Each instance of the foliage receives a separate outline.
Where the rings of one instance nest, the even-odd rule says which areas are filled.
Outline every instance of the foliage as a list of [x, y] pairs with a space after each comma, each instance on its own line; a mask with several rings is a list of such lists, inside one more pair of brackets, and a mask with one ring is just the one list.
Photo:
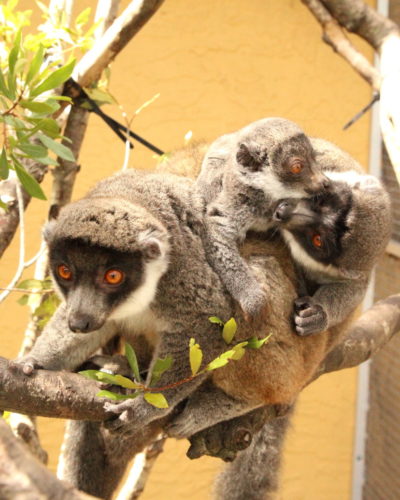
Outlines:
[[[17, 11], [18, 0], [10, 0], [0, 5], [0, 125], [2, 129], [0, 147], [0, 179], [8, 179], [10, 170], [14, 171], [25, 189], [31, 196], [42, 199], [46, 198], [39, 184], [23, 166], [27, 159], [46, 165], [58, 165], [55, 156], [74, 162], [73, 155], [69, 148], [56, 140], [62, 138], [60, 128], [54, 117], [60, 107], [59, 101], [70, 99], [57, 95], [57, 89], [71, 76], [75, 63], [72, 54], [75, 49], [88, 50], [93, 42], [93, 33], [97, 26], [94, 23], [86, 33], [83, 28], [89, 21], [90, 9], [86, 9], [78, 15], [72, 28], [67, 27], [65, 11], [52, 12], [43, 4], [38, 2], [45, 21], [35, 34], [23, 34], [24, 28], [30, 25], [31, 10]], [[64, 63], [66, 55], [69, 59]], [[7, 207], [2, 202], [1, 207]]]
[[39, 328], [43, 328], [51, 318], [60, 303], [60, 300], [54, 292], [52, 288], [52, 282], [50, 278], [46, 278], [45, 280], [29, 279], [22, 281], [18, 286], [19, 289], [31, 292], [21, 296], [18, 302], [21, 305], [27, 305], [32, 309], [32, 314], [37, 320], [37, 324]]
[[[260, 339], [253, 337], [235, 345], [210, 362], [200, 370], [203, 358], [203, 353], [200, 347], [192, 337], [189, 342], [189, 360], [192, 376], [167, 386], [155, 388], [160, 392], [154, 392], [153, 386], [172, 365], [173, 361], [172, 357], [168, 356], [164, 359], [157, 359], [154, 363], [151, 370], [150, 382], [148, 386], [141, 382], [138, 364], [135, 352], [132, 346], [128, 344], [125, 345], [125, 353], [133, 374], [133, 380], [127, 377], [107, 373], [100, 370], [87, 370], [78, 372], [88, 378], [101, 382], [111, 384], [134, 392], [121, 394], [106, 390], [101, 391], [96, 395], [114, 400], [122, 400], [136, 398], [141, 394], [148, 403], [159, 408], [168, 408], [168, 403], [162, 392], [171, 388], [179, 386], [192, 380], [196, 377], [207, 372], [215, 370], [224, 366], [230, 362], [240, 360], [244, 355], [247, 348], [259, 349], [269, 340], [270, 334], [266, 338]], [[209, 318], [210, 322], [222, 326], [222, 336], [227, 345], [232, 342], [237, 330], [237, 325], [234, 317], [224, 323], [220, 318], [214, 316]]]

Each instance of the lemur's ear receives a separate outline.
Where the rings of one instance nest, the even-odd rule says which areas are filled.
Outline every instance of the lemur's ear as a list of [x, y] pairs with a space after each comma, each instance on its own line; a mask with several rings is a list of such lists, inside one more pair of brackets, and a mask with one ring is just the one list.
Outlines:
[[239, 164], [248, 169], [254, 172], [262, 170], [263, 167], [268, 165], [268, 155], [267, 151], [255, 143], [250, 142], [244, 143], [244, 142], [239, 144], [238, 150], [236, 155], [236, 159]]
[[42, 231], [43, 237], [45, 241], [48, 245], [50, 244], [53, 238], [54, 234], [54, 229], [56, 225], [57, 221], [53, 218], [52, 220], [46, 223]]
[[148, 261], [157, 259], [157, 258], [165, 256], [168, 251], [169, 245], [166, 236], [164, 232], [158, 229], [154, 229], [143, 231], [139, 236], [140, 248], [143, 254], [144, 258]]

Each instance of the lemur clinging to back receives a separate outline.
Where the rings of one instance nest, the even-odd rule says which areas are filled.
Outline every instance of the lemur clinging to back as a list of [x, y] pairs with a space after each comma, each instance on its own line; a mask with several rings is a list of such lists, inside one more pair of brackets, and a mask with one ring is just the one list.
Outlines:
[[238, 302], [246, 315], [255, 316], [265, 303], [266, 298], [257, 280], [252, 274], [239, 253], [238, 246], [244, 240], [248, 230], [265, 231], [273, 224], [272, 216], [276, 200], [286, 197], [299, 198], [324, 191], [329, 185], [329, 181], [319, 169], [315, 160], [315, 153], [308, 138], [297, 124], [282, 118], [265, 118], [252, 123], [236, 132], [222, 136], [212, 143], [204, 158], [196, 184], [207, 205], [205, 221], [205, 247], [208, 260], [218, 273], [227, 289]]
[[301, 336], [322, 331], [342, 321], [355, 306], [360, 303], [366, 291], [372, 270], [379, 256], [383, 253], [391, 234], [391, 215], [389, 195], [377, 178], [366, 174], [358, 163], [348, 155], [327, 141], [315, 138], [310, 141], [318, 153], [316, 159], [322, 170], [332, 183], [332, 189], [314, 197], [302, 200], [282, 200], [277, 206], [274, 216], [295, 261], [310, 282], [314, 283], [308, 296], [301, 296], [295, 302], [295, 329]]

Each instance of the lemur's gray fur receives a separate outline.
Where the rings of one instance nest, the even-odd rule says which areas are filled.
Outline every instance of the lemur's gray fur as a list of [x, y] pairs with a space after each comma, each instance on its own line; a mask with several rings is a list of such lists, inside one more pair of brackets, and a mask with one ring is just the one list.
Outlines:
[[239, 254], [238, 244], [244, 241], [247, 230], [264, 231], [271, 227], [274, 204], [280, 198], [299, 198], [309, 194], [321, 192], [328, 186], [329, 181], [319, 170], [315, 161], [315, 153], [308, 138], [297, 124], [282, 118], [267, 118], [252, 123], [236, 132], [222, 136], [212, 143], [203, 161], [197, 185], [207, 204], [205, 244], [208, 259], [221, 278], [227, 289], [238, 302], [246, 315], [255, 316], [265, 303], [266, 298], [257, 280]]
[[[242, 249], [252, 272], [256, 273], [269, 296], [269, 304], [254, 325], [247, 324], [235, 308], [235, 304], [223, 286], [218, 275], [208, 263], [202, 240], [203, 207], [192, 181], [174, 176], [150, 174], [129, 171], [102, 181], [83, 199], [64, 208], [57, 220], [49, 223], [44, 232], [49, 246], [51, 270], [64, 301], [35, 344], [28, 358], [21, 361], [28, 374], [38, 365], [48, 369], [74, 369], [116, 334], [121, 334], [129, 340], [133, 335], [144, 334], [153, 343], [156, 357], [173, 356], [173, 368], [165, 373], [158, 385], [165, 386], [189, 377], [188, 346], [191, 337], [201, 344], [205, 364], [227, 349], [218, 327], [207, 320], [210, 315], [217, 315], [224, 319], [236, 316], [239, 326], [237, 340], [274, 333], [269, 343], [259, 350], [248, 352], [242, 359], [214, 372], [165, 391], [170, 407], [166, 409], [159, 409], [149, 405], [140, 397], [118, 405], [108, 404], [109, 411], [122, 414], [120, 420], [126, 428], [138, 432], [150, 422], [166, 415], [185, 399], [189, 398], [181, 415], [172, 422], [169, 433], [178, 437], [188, 436], [218, 422], [240, 415], [265, 404], [290, 404], [310, 378], [328, 350], [345, 334], [342, 323], [319, 335], [301, 338], [293, 334], [291, 325], [292, 303], [296, 296], [294, 275], [282, 244], [255, 241]], [[104, 275], [110, 270], [118, 269], [125, 274], [125, 280], [116, 288], [104, 282]], [[56, 276], [61, 266], [70, 270], [72, 278], [65, 280]], [[328, 149], [327, 158], [334, 164], [340, 149]]]
[[[234, 315], [233, 302], [227, 291], [223, 290], [219, 277], [207, 263], [200, 236], [202, 209], [198, 204], [191, 181], [171, 176], [128, 171], [114, 176], [99, 183], [86, 197], [64, 208], [57, 219], [46, 226], [44, 233], [49, 249], [51, 272], [58, 290], [64, 301], [24, 362], [24, 372], [29, 373], [36, 366], [52, 369], [74, 369], [118, 333], [128, 339], [134, 335], [151, 332], [156, 357], [172, 356], [175, 364], [163, 375], [160, 385], [167, 386], [191, 376], [188, 355], [189, 340], [193, 336], [204, 350], [204, 363], [209, 362], [227, 349], [218, 326], [210, 323], [209, 317], [216, 314], [227, 320]], [[126, 408], [121, 418], [130, 419], [136, 431], [173, 410], [177, 404], [192, 393], [209, 375], [203, 374], [191, 381], [164, 391], [169, 404], [167, 409], [155, 408], [140, 397], [123, 406], [109, 404], [109, 409], [120, 413]], [[203, 421], [202, 427], [245, 412], [248, 405], [247, 401], [240, 402], [218, 389], [221, 405], [212, 411], [211, 422]], [[105, 277], [109, 269], [116, 269], [125, 274], [125, 280], [118, 286], [106, 284]], [[195, 431], [189, 427], [199, 423], [188, 419], [182, 427], [175, 426], [175, 435], [189, 435]], [[66, 280], [58, 274], [60, 268], [68, 269], [72, 277]], [[200, 399], [215, 401], [216, 394], [206, 394], [202, 391]]]
[[391, 232], [391, 213], [389, 196], [380, 182], [375, 177], [365, 174], [360, 165], [349, 156], [330, 143], [321, 139], [311, 139], [313, 146], [317, 152], [317, 161], [323, 171], [332, 182], [332, 188], [317, 196], [301, 200], [284, 200], [278, 204], [274, 215], [296, 262], [314, 286], [309, 286], [309, 293], [295, 301], [295, 322], [297, 334], [306, 335], [322, 331], [342, 321], [361, 301], [366, 291], [372, 269], [387, 245]]

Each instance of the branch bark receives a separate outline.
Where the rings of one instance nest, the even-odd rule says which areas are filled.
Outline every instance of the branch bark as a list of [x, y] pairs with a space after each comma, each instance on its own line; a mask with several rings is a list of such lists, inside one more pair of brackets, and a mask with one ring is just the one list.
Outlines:
[[10, 429], [4, 420], [0, 418], [0, 495], [3, 500], [14, 500], [18, 498], [29, 500], [31, 499], [46, 498], [57, 500], [85, 500], [94, 499], [94, 497], [78, 491], [64, 482], [59, 481], [49, 470], [31, 455], [25, 445], [14, 437]]
[[[400, 61], [398, 55], [400, 51], [400, 28], [396, 23], [380, 14], [362, 0], [301, 0], [310, 10], [324, 29], [324, 40], [328, 43], [350, 63], [353, 68], [371, 84], [374, 89], [380, 91], [380, 124], [383, 139], [398, 181], [400, 185], [400, 96], [398, 90], [400, 86]], [[353, 48], [349, 47], [348, 40], [339, 26], [359, 36], [374, 48], [380, 54], [380, 72], [376, 77], [376, 71], [360, 53]]]
[[371, 64], [365, 56], [356, 49], [338, 23], [326, 8], [324, 7], [323, 2], [316, 0], [302, 0], [323, 28], [323, 40], [332, 47], [334, 51], [341, 55], [375, 90], [379, 90], [381, 82], [380, 74]]
[[164, 0], [133, 0], [124, 11], [107, 30], [101, 38], [93, 47], [89, 52], [87, 52], [77, 65], [73, 74], [73, 78], [83, 87], [87, 87], [99, 79], [103, 70], [114, 60], [117, 55], [156, 12], [162, 4]]
[[[103, 400], [95, 396], [99, 389], [98, 383], [84, 378], [80, 375], [75, 373], [40, 370], [35, 371], [33, 375], [28, 377], [18, 370], [13, 363], [0, 357], [0, 409], [49, 417], [66, 418], [78, 420], [102, 421], [111, 416], [103, 409]], [[356, 366], [372, 356], [400, 330], [400, 293], [377, 302], [373, 307], [361, 315], [350, 329], [344, 340], [330, 352], [315, 374], [313, 380], [326, 373]], [[273, 408], [272, 415], [277, 411]]]

